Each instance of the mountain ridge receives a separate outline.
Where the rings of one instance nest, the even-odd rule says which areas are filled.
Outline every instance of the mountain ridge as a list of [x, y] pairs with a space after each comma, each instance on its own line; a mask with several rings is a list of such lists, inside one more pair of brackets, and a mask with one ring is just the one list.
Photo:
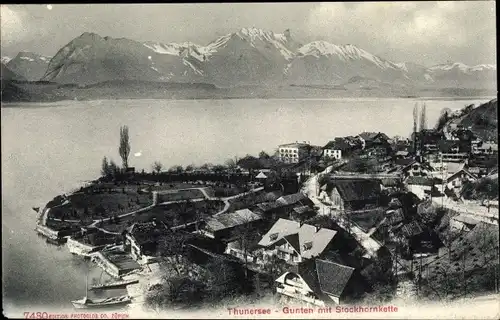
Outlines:
[[281, 84], [312, 85], [340, 85], [355, 77], [370, 78], [383, 83], [390, 82], [397, 86], [414, 86], [490, 88], [496, 86], [496, 66], [489, 64], [470, 66], [458, 62], [427, 67], [410, 62], [394, 62], [373, 54], [352, 44], [337, 45], [326, 41], [313, 41], [302, 45], [295, 40], [289, 29], [281, 33], [255, 28], [243, 28], [219, 37], [203, 46], [192, 42], [166, 43], [151, 41], [144, 42], [123, 38], [103, 37], [96, 33], [85, 32], [62, 47], [50, 61], [43, 75], [36, 80], [36, 76], [25, 77], [29, 80], [53, 81], [63, 83], [87, 84], [113, 80], [129, 80], [190, 83], [198, 82], [211, 83], [221, 87], [228, 87], [244, 85], [277, 85]]

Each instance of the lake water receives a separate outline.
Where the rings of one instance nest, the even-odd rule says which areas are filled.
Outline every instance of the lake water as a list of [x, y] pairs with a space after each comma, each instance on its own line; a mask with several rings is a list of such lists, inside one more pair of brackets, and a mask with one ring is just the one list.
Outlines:
[[[152, 100], [73, 101], [44, 104], [19, 104], [10, 108], [2, 108], [1, 123], [2, 157], [2, 242], [4, 313], [14, 309], [29, 312], [43, 311], [42, 307], [68, 307], [71, 299], [78, 299], [84, 294], [85, 278], [89, 266], [80, 259], [69, 254], [65, 248], [49, 245], [34, 233], [36, 213], [30, 208], [43, 205], [56, 195], [70, 190], [83, 182], [98, 177], [103, 156], [119, 161], [118, 150], [120, 125], [129, 125], [131, 148], [129, 166], [149, 170], [153, 161], [160, 161], [164, 166], [211, 163], [219, 163], [235, 156], [243, 156], [248, 153], [256, 155], [261, 149], [271, 153], [281, 143], [297, 141], [309, 141], [313, 144], [323, 145], [336, 136], [354, 135], [364, 131], [382, 131], [390, 136], [399, 135], [407, 137], [412, 129], [412, 112], [416, 99], [353, 99], [243, 100], [209, 100], [188, 101]], [[421, 104], [426, 102], [428, 126], [433, 126], [443, 108], [459, 109], [468, 104], [487, 102], [490, 98], [479, 98], [474, 100], [450, 100], [444, 99], [418, 100]], [[99, 277], [100, 271], [91, 269], [92, 276]], [[133, 155], [138, 152], [142, 153], [139, 158]]]

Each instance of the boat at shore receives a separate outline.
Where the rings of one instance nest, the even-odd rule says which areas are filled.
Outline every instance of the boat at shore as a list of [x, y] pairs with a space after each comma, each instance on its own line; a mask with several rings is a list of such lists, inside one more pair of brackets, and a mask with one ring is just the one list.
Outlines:
[[78, 309], [84, 309], [105, 308], [119, 306], [123, 306], [128, 304], [131, 302], [131, 298], [127, 295], [113, 297], [102, 299], [97, 299], [93, 300], [86, 297], [79, 300], [75, 300], [71, 301], [74, 307]]
[[131, 303], [132, 298], [128, 295], [124, 295], [99, 299], [92, 299], [88, 298], [88, 294], [89, 290], [88, 285], [88, 273], [86, 276], [86, 282], [85, 295], [82, 299], [76, 300], [72, 300], [71, 302], [75, 308], [80, 309], [87, 309], [106, 308], [117, 307], [126, 305]]
[[100, 290], [111, 289], [124, 288], [129, 285], [138, 283], [140, 281], [138, 280], [121, 280], [123, 281], [118, 281], [101, 284], [94, 285], [90, 287], [90, 290]]

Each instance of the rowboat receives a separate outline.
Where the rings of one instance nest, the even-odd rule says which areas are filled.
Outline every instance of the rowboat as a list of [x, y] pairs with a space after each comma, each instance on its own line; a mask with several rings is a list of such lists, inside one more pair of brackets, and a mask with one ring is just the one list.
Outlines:
[[123, 288], [129, 285], [138, 283], [140, 281], [138, 280], [121, 280], [123, 281], [118, 281], [101, 284], [93, 285], [90, 288], [90, 290], [99, 290], [110, 289]]
[[79, 300], [75, 300], [71, 301], [74, 307], [78, 309], [86, 309], [101, 308], [119, 306], [126, 305], [131, 302], [131, 298], [127, 295], [113, 297], [102, 299], [97, 299], [93, 300], [86, 297]]
[[101, 299], [92, 299], [88, 298], [88, 273], [86, 276], [86, 288], [85, 295], [82, 299], [70, 301], [76, 309], [92, 309], [99, 308], [114, 307], [126, 305], [131, 302], [131, 297], [127, 295], [112, 297]]

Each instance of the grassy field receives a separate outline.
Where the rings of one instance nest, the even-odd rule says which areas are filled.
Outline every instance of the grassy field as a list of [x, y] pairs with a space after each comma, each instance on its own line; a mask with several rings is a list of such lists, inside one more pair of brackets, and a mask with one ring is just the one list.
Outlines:
[[220, 201], [205, 200], [205, 201], [186, 203], [177, 203], [159, 206], [135, 215], [119, 219], [118, 223], [108, 222], [104, 222], [101, 226], [105, 229], [112, 232], [120, 232], [135, 222], [147, 222], [155, 219], [164, 222], [168, 227], [172, 227], [196, 221], [196, 219], [211, 216], [224, 208], [224, 203]]
[[76, 220], [87, 217], [94, 219], [105, 218], [133, 211], [152, 204], [152, 200], [150, 195], [145, 193], [138, 193], [132, 190], [123, 192], [123, 190], [112, 190], [111, 192], [107, 191], [102, 191], [91, 193], [78, 192], [68, 196], [69, 203], [59, 207], [53, 208], [49, 213], [50, 217], [69, 220]]
[[160, 194], [158, 194], [158, 202], [161, 203], [163, 202], [178, 201], [186, 200], [201, 199], [205, 198], [204, 194], [198, 189], [185, 189], [181, 190], [172, 190], [172, 192]]

